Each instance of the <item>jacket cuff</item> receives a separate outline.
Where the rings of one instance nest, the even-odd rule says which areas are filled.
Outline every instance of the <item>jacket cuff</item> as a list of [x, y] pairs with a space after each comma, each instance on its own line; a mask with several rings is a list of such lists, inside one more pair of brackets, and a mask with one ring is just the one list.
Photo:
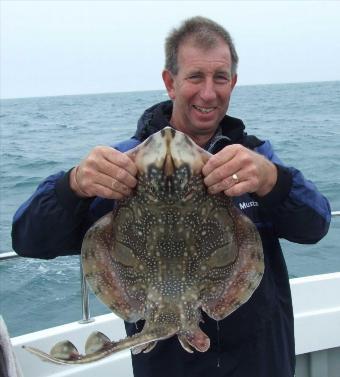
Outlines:
[[261, 206], [266, 207], [274, 207], [280, 205], [286, 198], [288, 196], [292, 186], [292, 175], [289, 169], [275, 163], [277, 170], [277, 179], [276, 183], [271, 191], [265, 196], [261, 197], [255, 194], [251, 195], [258, 201]]
[[73, 191], [70, 186], [70, 174], [73, 168], [72, 168], [60, 178], [56, 181], [55, 188], [56, 195], [60, 204], [61, 204], [63, 208], [77, 216], [81, 215], [84, 212], [88, 210], [94, 198], [82, 198], [77, 195]]

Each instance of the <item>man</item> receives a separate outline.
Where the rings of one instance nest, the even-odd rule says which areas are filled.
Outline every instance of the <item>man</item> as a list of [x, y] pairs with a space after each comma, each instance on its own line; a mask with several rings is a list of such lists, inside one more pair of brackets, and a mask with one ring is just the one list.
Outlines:
[[[163, 79], [171, 101], [160, 103], [147, 110], [140, 119], [135, 137], [116, 145], [114, 149], [107, 147], [95, 147], [87, 157], [67, 173], [61, 172], [46, 179], [31, 198], [18, 209], [13, 222], [13, 247], [20, 255], [33, 257], [48, 258], [79, 252], [84, 234], [94, 221], [112, 209], [114, 199], [119, 199], [131, 194], [136, 184], [136, 166], [123, 152], [137, 145], [151, 134], [165, 126], [169, 125], [187, 134], [198, 144], [214, 154], [203, 168], [204, 181], [210, 193], [225, 192], [254, 221], [261, 235], [265, 259], [265, 274], [259, 287], [248, 302], [218, 324], [203, 313], [202, 329], [211, 339], [210, 349], [204, 353], [195, 352], [191, 354], [183, 350], [176, 337], [159, 342], [153, 351], [132, 356], [135, 377], [183, 376], [246, 377], [292, 377], [295, 369], [293, 315], [288, 276], [278, 237], [301, 243], [315, 243], [327, 233], [330, 219], [329, 203], [297, 169], [284, 167], [268, 143], [247, 135], [242, 121], [226, 115], [231, 94], [237, 80], [237, 69], [238, 57], [229, 34], [220, 25], [201, 17], [195, 17], [184, 22], [181, 27], [171, 32], [166, 41], [166, 64], [163, 74]], [[129, 335], [137, 331], [135, 324], [125, 324]]]

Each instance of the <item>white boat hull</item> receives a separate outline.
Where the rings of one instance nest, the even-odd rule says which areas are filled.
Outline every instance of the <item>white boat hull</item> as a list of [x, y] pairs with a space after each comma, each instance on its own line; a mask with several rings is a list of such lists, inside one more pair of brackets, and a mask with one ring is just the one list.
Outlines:
[[[340, 377], [340, 273], [334, 273], [294, 279], [290, 280], [293, 299], [297, 362], [296, 377]], [[88, 336], [93, 331], [98, 330], [106, 334], [112, 339], [119, 339], [125, 337], [125, 332], [123, 321], [112, 314], [97, 316], [94, 321], [88, 324], [72, 323], [12, 338], [14, 350], [25, 377], [110, 377], [114, 376], [121, 377], [133, 377], [131, 364], [130, 351], [123, 351], [97, 362], [89, 364], [72, 366], [61, 366], [41, 361], [35, 356], [22, 349], [22, 345], [28, 345], [44, 350], [48, 350], [56, 343], [65, 339], [71, 340], [76, 346], [80, 352], [84, 352], [83, 347]]]

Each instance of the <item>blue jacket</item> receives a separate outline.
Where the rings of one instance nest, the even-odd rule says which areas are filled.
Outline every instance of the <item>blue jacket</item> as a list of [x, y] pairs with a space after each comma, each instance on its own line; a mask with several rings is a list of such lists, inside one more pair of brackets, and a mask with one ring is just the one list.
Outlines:
[[[214, 154], [228, 144], [238, 143], [256, 151], [275, 163], [278, 169], [278, 180], [272, 191], [262, 199], [254, 194], [246, 194], [234, 199], [235, 204], [256, 224], [262, 240], [265, 260], [265, 273], [260, 285], [249, 301], [222, 321], [216, 322], [203, 313], [202, 330], [211, 338], [211, 348], [205, 353], [195, 352], [191, 354], [183, 350], [176, 337], [159, 342], [153, 352], [132, 356], [135, 377], [183, 376], [203, 377], [212, 375], [218, 377], [293, 377], [295, 368], [294, 327], [292, 304], [287, 269], [279, 242], [280, 237], [296, 243], [316, 243], [327, 233], [330, 221], [330, 208], [327, 199], [320, 194], [312, 183], [304, 178], [301, 172], [291, 167], [285, 167], [276, 155], [268, 141], [264, 142], [245, 133], [243, 121], [225, 115], [221, 123], [222, 133], [214, 137], [206, 148]], [[41, 183], [34, 194], [19, 208], [14, 217], [12, 232], [13, 249], [22, 256], [49, 259], [60, 255], [79, 254], [83, 237], [88, 228], [99, 218], [113, 208], [114, 201], [100, 198], [88, 199], [81, 199], [72, 192], [69, 185], [69, 172], [60, 172], [49, 177]], [[121, 151], [126, 151], [137, 145], [153, 133], [167, 125], [172, 111], [171, 101], [167, 101], [152, 107], [145, 112], [139, 121], [136, 134], [130, 139], [114, 146]], [[141, 320], [137, 325], [126, 323], [127, 334], [131, 335], [142, 328], [143, 324]]]

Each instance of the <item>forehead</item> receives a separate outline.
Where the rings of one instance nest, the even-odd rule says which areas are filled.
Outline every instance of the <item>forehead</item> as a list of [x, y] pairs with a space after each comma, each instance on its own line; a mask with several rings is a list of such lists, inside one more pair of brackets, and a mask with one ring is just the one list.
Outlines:
[[229, 46], [225, 43], [222, 39], [217, 41], [212, 47], [202, 47], [196, 42], [192, 39], [188, 39], [182, 43], [179, 47], [178, 52], [178, 64], [179, 70], [184, 69], [184, 70], [212, 68], [221, 69], [225, 69], [230, 70], [232, 63], [231, 55]]

